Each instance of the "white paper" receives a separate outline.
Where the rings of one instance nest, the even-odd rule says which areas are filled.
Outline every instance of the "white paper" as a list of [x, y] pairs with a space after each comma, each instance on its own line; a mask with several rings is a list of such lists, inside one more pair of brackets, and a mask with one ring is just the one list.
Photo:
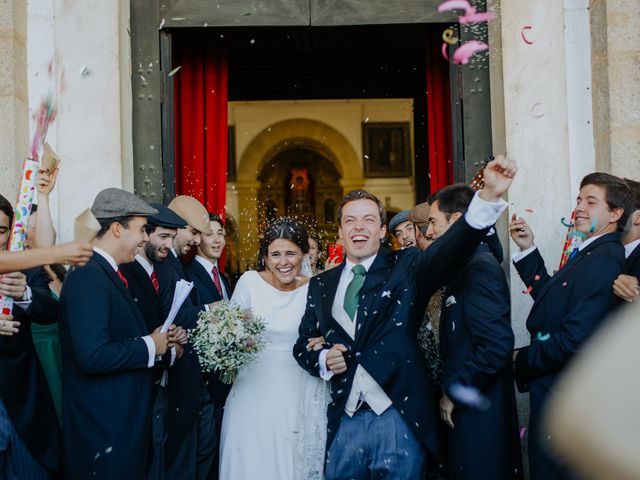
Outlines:
[[194, 284], [183, 279], [176, 282], [176, 283], [172, 305], [169, 314], [162, 327], [161, 332], [166, 333], [173, 322], [180, 308], [192, 289]]

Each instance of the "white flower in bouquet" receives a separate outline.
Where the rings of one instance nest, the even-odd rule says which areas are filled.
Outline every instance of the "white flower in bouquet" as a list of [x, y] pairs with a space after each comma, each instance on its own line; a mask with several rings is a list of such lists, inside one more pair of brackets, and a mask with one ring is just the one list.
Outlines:
[[222, 382], [228, 384], [233, 382], [239, 370], [251, 362], [257, 353], [263, 350], [266, 343], [265, 335], [266, 325], [262, 318], [253, 314], [250, 309], [244, 309], [234, 303], [224, 300], [214, 304], [209, 310], [201, 312], [195, 328], [189, 331], [189, 338], [198, 356], [200, 365], [205, 372], [217, 371]]

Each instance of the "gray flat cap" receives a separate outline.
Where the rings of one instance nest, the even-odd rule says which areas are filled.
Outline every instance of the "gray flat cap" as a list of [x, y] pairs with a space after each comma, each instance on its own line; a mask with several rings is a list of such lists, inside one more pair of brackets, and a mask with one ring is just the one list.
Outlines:
[[92, 213], [98, 219], [132, 216], [148, 216], [157, 214], [158, 211], [133, 194], [124, 190], [116, 188], [107, 188], [98, 193], [91, 208]]
[[389, 223], [389, 230], [394, 233], [395, 228], [400, 224], [404, 222], [409, 221], [409, 215], [411, 211], [412, 210], [403, 210], [394, 216]]

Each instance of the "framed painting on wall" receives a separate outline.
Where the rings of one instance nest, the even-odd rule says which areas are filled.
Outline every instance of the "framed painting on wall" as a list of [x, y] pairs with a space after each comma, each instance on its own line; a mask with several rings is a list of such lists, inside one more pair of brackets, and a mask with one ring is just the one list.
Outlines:
[[402, 177], [411, 175], [410, 150], [410, 123], [362, 123], [363, 139], [364, 169], [364, 176], [369, 178], [382, 177]]

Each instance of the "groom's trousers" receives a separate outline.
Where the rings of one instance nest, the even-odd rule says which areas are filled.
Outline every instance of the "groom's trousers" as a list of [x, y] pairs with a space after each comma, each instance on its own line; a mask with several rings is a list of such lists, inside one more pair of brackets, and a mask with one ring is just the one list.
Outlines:
[[351, 417], [343, 415], [339, 428], [327, 455], [327, 459], [325, 480], [345, 480], [349, 479], [362, 480], [378, 479], [389, 480], [421, 480], [426, 472], [427, 456], [424, 447], [410, 429], [398, 411], [392, 406], [379, 416], [369, 408], [361, 408]]

